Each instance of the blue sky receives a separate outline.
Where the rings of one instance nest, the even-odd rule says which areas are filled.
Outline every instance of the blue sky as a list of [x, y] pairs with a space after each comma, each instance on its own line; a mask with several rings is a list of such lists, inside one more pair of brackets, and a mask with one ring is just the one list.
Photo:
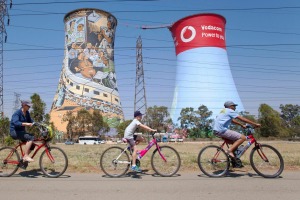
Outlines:
[[[136, 58], [136, 41], [138, 36], [142, 36], [146, 92], [148, 107], [154, 105], [171, 107], [174, 89], [176, 68], [176, 58], [174, 46], [170, 31], [166, 28], [142, 30], [141, 26], [157, 26], [171, 24], [184, 17], [200, 13], [215, 13], [226, 17], [226, 41], [228, 58], [234, 80], [245, 109], [256, 116], [259, 104], [266, 103], [278, 111], [280, 104], [299, 104], [300, 94], [299, 82], [300, 72], [300, 27], [299, 20], [300, 2], [296, 0], [251, 1], [225, 0], [184, 0], [130, 1], [79, 1], [71, 0], [67, 1], [35, 0], [13, 0], [14, 6], [9, 10], [10, 18], [10, 26], [6, 26], [8, 36], [7, 41], [4, 45], [4, 114], [10, 118], [14, 104], [14, 93], [20, 94], [22, 99], [27, 99], [34, 93], [38, 93], [48, 106], [46, 112], [50, 109], [58, 83], [64, 55], [64, 15], [73, 10], [81, 8], [94, 8], [104, 10], [114, 15], [118, 20], [118, 24], [115, 39], [115, 64], [121, 102], [126, 119], [131, 119], [134, 111], [134, 97]], [[58, 2], [73, 2], [71, 3], [56, 3]], [[224, 102], [219, 102], [221, 107]]]

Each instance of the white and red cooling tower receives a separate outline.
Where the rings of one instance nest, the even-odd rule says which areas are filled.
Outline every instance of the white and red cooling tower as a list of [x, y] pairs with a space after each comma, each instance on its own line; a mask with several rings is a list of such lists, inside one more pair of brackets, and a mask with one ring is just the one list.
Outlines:
[[213, 116], [216, 116], [224, 106], [223, 105], [225, 101], [232, 101], [238, 104], [237, 109], [243, 112], [244, 108], [236, 88], [229, 65], [226, 48], [225, 33], [225, 27], [226, 21], [224, 17], [216, 14], [207, 13], [209, 14], [199, 14], [186, 17], [174, 23], [170, 28], [176, 49], [177, 61], [176, 82], [172, 106], [171, 115], [173, 122], [176, 123], [180, 114], [182, 108], [191, 107], [196, 109], [201, 105], [207, 106], [209, 110], [213, 112]]

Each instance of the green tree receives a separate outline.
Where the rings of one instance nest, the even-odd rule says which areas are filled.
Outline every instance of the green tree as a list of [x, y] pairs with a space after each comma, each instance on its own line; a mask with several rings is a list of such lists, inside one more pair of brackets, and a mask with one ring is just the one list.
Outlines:
[[66, 131], [67, 129], [67, 135], [69, 139], [73, 140], [73, 139], [75, 135], [74, 129], [73, 129], [75, 125], [76, 122], [75, 121], [76, 117], [74, 116], [72, 111], [67, 111], [66, 114], [65, 113], [62, 119], [62, 122], [67, 122]]
[[125, 130], [128, 125], [133, 121], [131, 120], [127, 120], [125, 121], [124, 121], [118, 125], [117, 129], [118, 137], [121, 138], [124, 136]]
[[77, 114], [75, 121], [76, 121], [75, 125], [77, 129], [77, 132], [78, 136], [83, 136], [87, 133], [85, 132], [90, 132], [91, 134], [92, 126], [92, 115], [86, 109], [82, 109], [78, 111]]
[[259, 121], [261, 125], [260, 132], [261, 136], [266, 137], [272, 136], [275, 137], [283, 137], [288, 136], [288, 131], [284, 128], [283, 123], [283, 121], [281, 120], [279, 112], [276, 111], [266, 104], [261, 104], [259, 108]]
[[[30, 111], [30, 115], [34, 122], [40, 122], [40, 123], [44, 122], [45, 117], [45, 113], [46, 105], [44, 101], [42, 100], [38, 94], [35, 93], [30, 97], [33, 105]], [[34, 134], [37, 138], [38, 137], [40, 132], [39, 131], [38, 127], [34, 126], [30, 127], [26, 127], [26, 130], [30, 133]]]
[[0, 133], [1, 143], [4, 143], [6, 137], [10, 137], [10, 132], [9, 128], [10, 126], [10, 122], [9, 118], [5, 117], [4, 118], [0, 118], [0, 131], [1, 129]]
[[196, 120], [196, 114], [194, 110], [194, 108], [190, 107], [186, 107], [188, 108], [182, 108], [181, 112], [180, 113], [180, 117], [178, 119], [180, 122], [181, 128], [184, 128], [191, 129], [195, 128], [196, 124], [195, 122]]
[[99, 110], [94, 110], [92, 115], [91, 118], [91, 125], [90, 130], [94, 136], [95, 135], [98, 136], [100, 131], [102, 134], [103, 132], [107, 132], [111, 129], [110, 128], [106, 122], [104, 122], [103, 117], [100, 112]]
[[184, 108], [181, 110], [180, 117], [177, 119], [180, 120], [181, 127], [184, 128], [188, 129], [188, 133], [189, 137], [193, 138], [206, 137], [210, 137], [212, 133], [212, 127], [211, 127], [213, 120], [211, 119], [212, 113], [212, 111], [209, 111], [207, 107], [204, 105], [200, 105], [197, 110], [193, 110], [195, 109], [191, 107]]
[[195, 111], [195, 120], [194, 122], [196, 126], [200, 131], [202, 137], [209, 137], [212, 133], [212, 125], [213, 119], [211, 119], [212, 113], [212, 111], [209, 111], [207, 107], [204, 105], [202, 105], [197, 108], [199, 109]]
[[286, 125], [286, 126], [290, 131], [292, 136], [296, 135], [300, 135], [300, 125], [299, 121], [300, 117], [300, 106], [298, 105], [287, 104], [285, 105], [281, 104], [280, 106], [281, 112], [281, 117], [284, 121]]
[[35, 122], [43, 122], [45, 118], [45, 113], [46, 105], [44, 101], [42, 101], [42, 100], [38, 94], [34, 93], [30, 98], [31, 98], [32, 104], [33, 104], [31, 109], [30, 114], [32, 118]]
[[167, 125], [170, 121], [170, 115], [168, 111], [168, 108], [164, 106], [152, 106], [154, 107], [149, 107], [147, 110], [146, 115], [143, 120], [146, 125], [154, 129], [156, 129], [162, 131], [166, 131], [167, 129]]

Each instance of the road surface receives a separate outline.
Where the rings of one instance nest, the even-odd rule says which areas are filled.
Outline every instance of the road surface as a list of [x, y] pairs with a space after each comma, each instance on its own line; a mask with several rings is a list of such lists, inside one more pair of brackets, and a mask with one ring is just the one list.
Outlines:
[[266, 179], [242, 170], [232, 173], [230, 177], [218, 178], [209, 178], [201, 174], [201, 171], [191, 172], [183, 172], [174, 177], [167, 178], [163, 177], [155, 176], [151, 173], [145, 172], [142, 174], [129, 173], [126, 177], [118, 178], [111, 178], [105, 177], [99, 170], [99, 174], [75, 174], [66, 172], [61, 178], [45, 178], [40, 171], [22, 171], [11, 177], [4, 178], [0, 178], [0, 184], [1, 200], [69, 200], [103, 200], [107, 199], [112, 200], [134, 200], [138, 199], [145, 200], [195, 200], [237, 200], [235, 199], [250, 200], [294, 200], [300, 198], [300, 171], [284, 171], [280, 178], [272, 179]]

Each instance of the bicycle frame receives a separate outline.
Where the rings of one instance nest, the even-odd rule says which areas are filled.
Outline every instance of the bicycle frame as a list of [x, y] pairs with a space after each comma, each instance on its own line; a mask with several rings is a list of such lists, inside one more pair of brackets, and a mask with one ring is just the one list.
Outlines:
[[[38, 148], [35, 149], [32, 156], [30, 157], [34, 158], [34, 157], [41, 148], [44, 147], [46, 148], [46, 152], [48, 156], [51, 160], [53, 163], [54, 161], [54, 160], [51, 154], [49, 154], [49, 152], [48, 147], [49, 147], [47, 142], [41, 139], [37, 139], [33, 141], [33, 145], [37, 146]], [[27, 145], [26, 144], [26, 142], [24, 142], [20, 141], [18, 145], [14, 147], [14, 150], [10, 152], [10, 154], [6, 157], [7, 163], [14, 164], [18, 165], [22, 159], [18, 160], [20, 161], [13, 160], [9, 160], [9, 159], [13, 153], [19, 149], [20, 149], [21, 155], [21, 157], [24, 157], [25, 152], [24, 154], [23, 146]], [[42, 142], [41, 144], [35, 143], [37, 142]]]
[[[149, 143], [144, 149], [140, 150], [137, 152], [138, 156], [138, 159], [140, 159], [145, 156], [148, 151], [155, 145], [157, 150], [158, 150], [159, 154], [164, 161], [166, 161], [166, 159], [162, 154], [160, 150], [160, 146], [159, 146], [157, 141], [155, 137], [154, 138], [155, 133], [153, 134], [151, 134], [153, 139], [149, 142]], [[131, 148], [129, 144], [128, 147], [123, 151], [127, 151], [126, 150]], [[131, 155], [131, 150], [130, 153]], [[120, 156], [117, 158], [118, 159]]]
[[[244, 148], [240, 150], [242, 151], [237, 155], [236, 154], [236, 158], [240, 158], [247, 150], [252, 144], [255, 144], [255, 147], [258, 146], [260, 150], [261, 149], [260, 146], [260, 142], [259, 144], [255, 138], [254, 138], [253, 134], [248, 134], [250, 135], [246, 136], [246, 140], [249, 142], [243, 147]], [[225, 145], [226, 145], [228, 149], [229, 147], [229, 145], [233, 143], [232, 141], [225, 138], [221, 138], [225, 141], [221, 144], [220, 148], [221, 147], [223, 150]], [[263, 152], [264, 151], [258, 151], [259, 156], [265, 161], [266, 161], [267, 163], [268, 159]], [[219, 153], [217, 153], [216, 155], [217, 157]]]

